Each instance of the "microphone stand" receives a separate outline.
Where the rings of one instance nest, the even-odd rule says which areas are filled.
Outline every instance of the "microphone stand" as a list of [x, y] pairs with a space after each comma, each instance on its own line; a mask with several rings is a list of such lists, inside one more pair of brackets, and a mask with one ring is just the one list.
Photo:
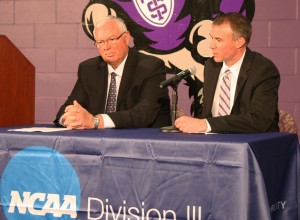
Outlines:
[[179, 82], [178, 82], [176, 83], [175, 83], [171, 86], [173, 90], [172, 93], [172, 119], [172, 124], [173, 125], [160, 128], [160, 131], [163, 132], [180, 132], [178, 128], [176, 128], [174, 124], [175, 122], [177, 110], [177, 106], [178, 98], [177, 90]]

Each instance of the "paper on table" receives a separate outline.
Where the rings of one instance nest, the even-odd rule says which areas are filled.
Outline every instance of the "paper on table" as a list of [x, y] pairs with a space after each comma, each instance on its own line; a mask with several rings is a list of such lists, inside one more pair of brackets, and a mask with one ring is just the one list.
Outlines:
[[213, 134], [217, 134], [219, 133], [205, 132], [188, 132], [186, 133], [195, 134], [203, 134], [208, 135]]
[[59, 128], [57, 127], [53, 128], [47, 127], [29, 127], [31, 128], [26, 128], [14, 129], [10, 129], [7, 131], [12, 131], [29, 132], [55, 132], [59, 131], [72, 130], [69, 128]]

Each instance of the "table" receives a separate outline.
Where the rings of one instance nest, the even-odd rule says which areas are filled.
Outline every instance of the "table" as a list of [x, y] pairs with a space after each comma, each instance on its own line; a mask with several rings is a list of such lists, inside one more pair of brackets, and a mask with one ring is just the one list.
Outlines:
[[81, 219], [146, 220], [150, 219], [163, 220], [200, 220], [215, 219], [222, 220], [269, 219], [276, 220], [299, 219], [299, 160], [299, 145], [297, 135], [280, 133], [242, 134], [199, 134], [165, 133], [155, 129], [117, 129], [95, 130], [72, 130], [47, 133], [35, 132], [31, 133], [8, 131], [8, 128], [0, 128], [0, 152], [1, 196], [0, 219]]

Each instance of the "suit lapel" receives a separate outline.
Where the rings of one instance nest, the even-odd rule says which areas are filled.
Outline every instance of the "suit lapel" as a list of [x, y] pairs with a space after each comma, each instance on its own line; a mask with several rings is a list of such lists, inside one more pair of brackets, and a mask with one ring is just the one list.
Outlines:
[[117, 103], [117, 110], [119, 110], [119, 107], [121, 102], [125, 96], [128, 89], [132, 83], [133, 78], [135, 71], [134, 72], [135, 67], [136, 59], [137, 61], [136, 53], [133, 49], [129, 49], [128, 57], [127, 58], [124, 68], [118, 94]]
[[237, 98], [238, 98], [241, 91], [248, 77], [248, 71], [250, 67], [251, 63], [252, 56], [251, 53], [250, 49], [247, 48], [245, 56], [241, 67], [237, 82], [235, 95], [234, 102], [234, 104]]
[[101, 58], [101, 60], [98, 66], [99, 66], [99, 68], [96, 74], [97, 74], [95, 82], [97, 90], [97, 95], [96, 97], [97, 99], [93, 101], [96, 103], [96, 108], [100, 110], [101, 114], [105, 112], [106, 99], [108, 86], [108, 70], [107, 65]]
[[212, 72], [207, 71], [209, 72], [205, 73], [209, 75], [206, 77], [210, 79], [206, 80], [211, 83], [207, 84], [207, 89], [205, 95], [206, 95], [205, 100], [206, 103], [207, 101], [207, 105], [210, 112], [211, 112], [213, 102], [216, 89], [219, 76], [222, 67], [222, 63], [215, 63], [214, 61], [214, 67], [212, 71]]

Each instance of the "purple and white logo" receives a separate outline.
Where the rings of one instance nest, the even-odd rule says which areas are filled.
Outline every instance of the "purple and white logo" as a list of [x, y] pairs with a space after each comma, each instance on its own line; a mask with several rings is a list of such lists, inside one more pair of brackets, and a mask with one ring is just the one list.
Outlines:
[[133, 0], [134, 3], [137, 10], [144, 20], [150, 24], [156, 27], [165, 27], [168, 23], [173, 13], [174, 7], [174, 0], [165, 1], [163, 0]]

